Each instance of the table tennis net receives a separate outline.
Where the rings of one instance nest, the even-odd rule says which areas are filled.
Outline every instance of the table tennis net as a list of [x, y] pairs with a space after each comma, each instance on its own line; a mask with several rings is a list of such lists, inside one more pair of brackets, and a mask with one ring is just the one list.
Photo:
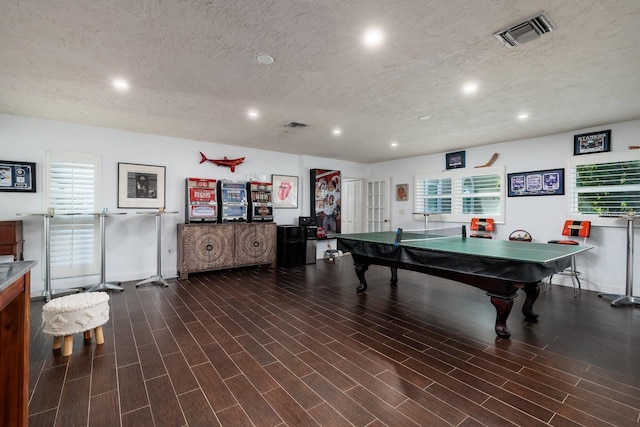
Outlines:
[[454, 238], [459, 238], [467, 232], [460, 226], [455, 227], [439, 228], [417, 229], [408, 230], [406, 229], [399, 229], [400, 233], [401, 233], [400, 242], [422, 241], [427, 240], [447, 239]]

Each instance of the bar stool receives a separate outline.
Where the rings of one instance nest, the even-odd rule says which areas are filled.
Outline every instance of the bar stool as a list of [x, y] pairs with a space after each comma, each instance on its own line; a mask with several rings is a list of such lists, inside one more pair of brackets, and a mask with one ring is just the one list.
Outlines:
[[[554, 244], [580, 245], [581, 242], [574, 238], [582, 239], [582, 244], [582, 245], [586, 245], [586, 241], [590, 234], [591, 221], [582, 221], [566, 220], [563, 227], [562, 234], [565, 238], [560, 240], [551, 240], [547, 243]], [[556, 274], [567, 275], [571, 277], [571, 278], [574, 289], [574, 297], [577, 297], [577, 290], [582, 288], [579, 278], [580, 273], [576, 269], [575, 254], [571, 258], [571, 266], [566, 270]], [[549, 277], [548, 285], [552, 284], [553, 275]]]
[[494, 230], [494, 219], [490, 218], [472, 218], [471, 220], [470, 229], [473, 233], [468, 237], [477, 238], [483, 238], [492, 239], [492, 234]]

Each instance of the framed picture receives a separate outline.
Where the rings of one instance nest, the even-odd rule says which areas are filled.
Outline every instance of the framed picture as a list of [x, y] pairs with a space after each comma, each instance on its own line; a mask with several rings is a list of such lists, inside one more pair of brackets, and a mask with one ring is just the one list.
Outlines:
[[341, 172], [337, 170], [319, 169], [310, 169], [310, 178], [309, 182], [310, 188], [310, 216], [314, 217], [319, 228], [322, 227], [326, 233], [341, 233]]
[[125, 163], [118, 163], [118, 208], [165, 209], [165, 193], [166, 181], [165, 172], [166, 168], [163, 166], [159, 166]]
[[277, 175], [273, 174], [272, 177], [272, 182], [274, 195], [273, 202], [273, 207], [278, 208], [293, 209], [298, 208], [298, 176]]
[[407, 201], [409, 196], [408, 191], [408, 184], [400, 184], [396, 185], [396, 200], [399, 201]]
[[553, 169], [549, 170], [512, 173], [507, 175], [508, 197], [527, 196], [564, 195], [564, 169]]
[[450, 169], [465, 168], [465, 151], [457, 151], [459, 152], [446, 153], [446, 169]]
[[36, 163], [9, 161], [0, 161], [0, 191], [11, 192], [36, 192]]
[[606, 152], [610, 151], [611, 135], [611, 130], [603, 130], [605, 131], [600, 131], [576, 135], [574, 137], [574, 155], [591, 154], [593, 153]]

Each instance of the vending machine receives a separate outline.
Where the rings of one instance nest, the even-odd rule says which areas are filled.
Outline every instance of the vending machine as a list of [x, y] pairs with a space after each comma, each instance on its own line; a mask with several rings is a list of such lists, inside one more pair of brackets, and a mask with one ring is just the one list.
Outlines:
[[217, 188], [216, 179], [192, 178], [186, 178], [186, 190], [185, 223], [204, 222], [217, 222], [218, 218], [218, 211]]
[[247, 213], [248, 211], [247, 184], [243, 181], [220, 180], [218, 183], [219, 205], [218, 203], [220, 222], [240, 221], [247, 221], [248, 217]]
[[272, 183], [266, 182], [258, 182], [254, 181], [247, 183], [247, 190], [249, 194], [249, 221], [254, 222], [273, 222], [273, 202], [272, 197], [273, 187]]

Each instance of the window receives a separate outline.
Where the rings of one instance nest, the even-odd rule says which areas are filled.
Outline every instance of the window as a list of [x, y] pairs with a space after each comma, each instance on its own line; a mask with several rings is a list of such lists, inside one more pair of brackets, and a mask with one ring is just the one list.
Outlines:
[[[55, 214], [86, 213], [95, 213], [98, 198], [99, 156], [90, 154], [59, 152], [47, 152], [45, 166], [45, 206], [54, 209]], [[51, 278], [73, 277], [98, 273], [98, 221], [94, 215], [69, 215], [68, 217], [56, 216], [50, 221]]]
[[617, 215], [624, 214], [630, 211], [640, 211], [640, 150], [629, 150], [631, 151], [575, 156], [569, 159], [569, 211], [570, 215], [590, 215], [596, 218], [602, 215]]
[[415, 186], [416, 190], [414, 212], [418, 214], [428, 213], [433, 219], [443, 221], [468, 222], [473, 216], [489, 216], [498, 221], [504, 218], [505, 202], [505, 195], [503, 186], [504, 174], [504, 168], [498, 167], [469, 170], [459, 169], [415, 176]]

